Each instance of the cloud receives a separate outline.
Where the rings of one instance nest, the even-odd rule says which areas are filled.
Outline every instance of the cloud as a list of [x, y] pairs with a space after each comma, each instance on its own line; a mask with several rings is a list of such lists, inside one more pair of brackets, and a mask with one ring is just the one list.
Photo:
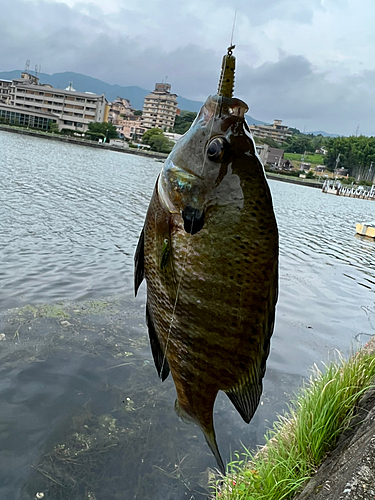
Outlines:
[[275, 63], [267, 63], [258, 68], [238, 68], [237, 92], [250, 106], [250, 114], [270, 122], [277, 118], [283, 119], [285, 124], [307, 131], [321, 129], [329, 132], [347, 135], [354, 134], [359, 123], [361, 132], [368, 134], [375, 134], [375, 129], [372, 118], [375, 111], [375, 90], [372, 84], [375, 76], [375, 71], [364, 71], [359, 74], [347, 76], [337, 81], [332, 81], [328, 72], [320, 72], [305, 58], [301, 56], [288, 56]]
[[[230, 39], [234, 11], [226, 0], [188, 0], [176, 6], [175, 0], [114, 1], [81, 0], [77, 3], [72, 0], [13, 0], [6, 4], [0, 36], [2, 51], [2, 70], [23, 69], [26, 59], [32, 59], [31, 69], [37, 63], [45, 73], [73, 71], [99, 78], [109, 83], [123, 85], [137, 85], [152, 90], [154, 83], [168, 76], [173, 92], [187, 98], [204, 101], [207, 95], [216, 92], [222, 58]], [[292, 0], [238, 0], [235, 40], [237, 48], [236, 94], [249, 104], [251, 116], [268, 121], [279, 118], [289, 125], [302, 129], [324, 129], [328, 132], [352, 134], [359, 122], [362, 133], [375, 134], [373, 120], [375, 98], [372, 82], [375, 70], [373, 55], [374, 45], [371, 23], [366, 20], [375, 10], [370, 0], [307, 0], [303, 3]], [[358, 1], [369, 10], [365, 13], [358, 5]], [[362, 24], [360, 32], [355, 25], [359, 20]]]

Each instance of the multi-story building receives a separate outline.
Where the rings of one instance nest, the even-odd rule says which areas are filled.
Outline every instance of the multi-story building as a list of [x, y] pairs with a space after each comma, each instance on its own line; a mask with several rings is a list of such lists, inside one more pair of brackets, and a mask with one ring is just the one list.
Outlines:
[[9, 80], [0, 79], [0, 103], [2, 102], [7, 104], [10, 98], [10, 89], [12, 82], [13, 81]]
[[248, 125], [254, 137], [258, 137], [263, 139], [266, 138], [270, 138], [274, 140], [279, 143], [285, 142], [288, 138], [292, 136], [292, 132], [290, 131], [288, 126], [282, 125], [281, 126], [282, 120], [275, 119], [273, 125]]
[[133, 141], [136, 141], [140, 139], [145, 131], [145, 128], [142, 127], [142, 116], [125, 116], [117, 126], [116, 124], [116, 129], [118, 133], [123, 135], [124, 137]]
[[108, 122], [109, 122], [115, 125], [121, 125], [121, 118], [124, 118], [128, 116], [133, 116], [134, 110], [131, 105], [130, 100], [123, 98], [117, 97], [113, 102], [109, 103], [109, 111]]
[[144, 98], [144, 102], [142, 118], [142, 127], [147, 130], [154, 128], [160, 128], [163, 130], [168, 131], [173, 129], [177, 110], [177, 94], [171, 94], [171, 85], [166, 83], [156, 83], [154, 91], [149, 94]]
[[[54, 88], [48, 84], [40, 84], [38, 78], [26, 72], [22, 72], [21, 78], [12, 80], [10, 88], [10, 96], [8, 103], [15, 113], [21, 113], [25, 116], [30, 116], [42, 113], [46, 116], [50, 115], [52, 121], [56, 121], [60, 128], [70, 128], [84, 133], [88, 128], [89, 123], [107, 121], [109, 108], [104, 94], [100, 96], [89, 92], [78, 92], [68, 89], [63, 90]], [[5, 110], [9, 113], [11, 109]]]
[[51, 113], [42, 112], [33, 110], [34, 111], [28, 111], [23, 108], [19, 108], [6, 104], [0, 102], [0, 123], [8, 123], [32, 128], [36, 128], [47, 131], [49, 130], [52, 123], [56, 123], [60, 129], [64, 127], [58, 116]]

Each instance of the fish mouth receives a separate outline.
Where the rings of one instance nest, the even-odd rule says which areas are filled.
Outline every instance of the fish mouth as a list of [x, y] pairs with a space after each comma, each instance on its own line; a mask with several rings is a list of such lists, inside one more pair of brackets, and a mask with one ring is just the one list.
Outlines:
[[192, 235], [196, 234], [203, 228], [204, 224], [205, 215], [203, 210], [198, 209], [188, 206], [182, 211], [182, 216], [184, 223], [184, 230], [188, 233]]

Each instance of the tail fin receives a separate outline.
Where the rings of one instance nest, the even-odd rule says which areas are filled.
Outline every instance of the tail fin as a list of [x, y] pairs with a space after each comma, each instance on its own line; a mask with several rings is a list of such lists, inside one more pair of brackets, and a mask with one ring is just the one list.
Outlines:
[[175, 401], [175, 410], [177, 414], [181, 419], [187, 423], [193, 422], [199, 425], [203, 432], [205, 439], [215, 458], [219, 469], [222, 474], [225, 475], [225, 467], [219, 451], [216, 439], [214, 428], [212, 421], [208, 428], [203, 428], [203, 427], [199, 420], [194, 418], [185, 411], [180, 405], [177, 399]]

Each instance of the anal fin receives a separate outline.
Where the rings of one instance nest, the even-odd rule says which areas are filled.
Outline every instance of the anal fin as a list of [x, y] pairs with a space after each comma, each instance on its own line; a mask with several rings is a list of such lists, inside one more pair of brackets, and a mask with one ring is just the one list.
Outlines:
[[158, 374], [162, 381], [163, 381], [168, 377], [170, 370], [168, 362], [162, 350], [157, 336], [152, 318], [150, 314], [148, 306], [146, 306], [146, 320], [148, 328], [150, 343], [153, 357], [154, 361]]
[[253, 416], [258, 406], [262, 392], [262, 380], [257, 380], [256, 383], [252, 382], [250, 376], [249, 378], [237, 386], [225, 392], [245, 422], [249, 423]]

